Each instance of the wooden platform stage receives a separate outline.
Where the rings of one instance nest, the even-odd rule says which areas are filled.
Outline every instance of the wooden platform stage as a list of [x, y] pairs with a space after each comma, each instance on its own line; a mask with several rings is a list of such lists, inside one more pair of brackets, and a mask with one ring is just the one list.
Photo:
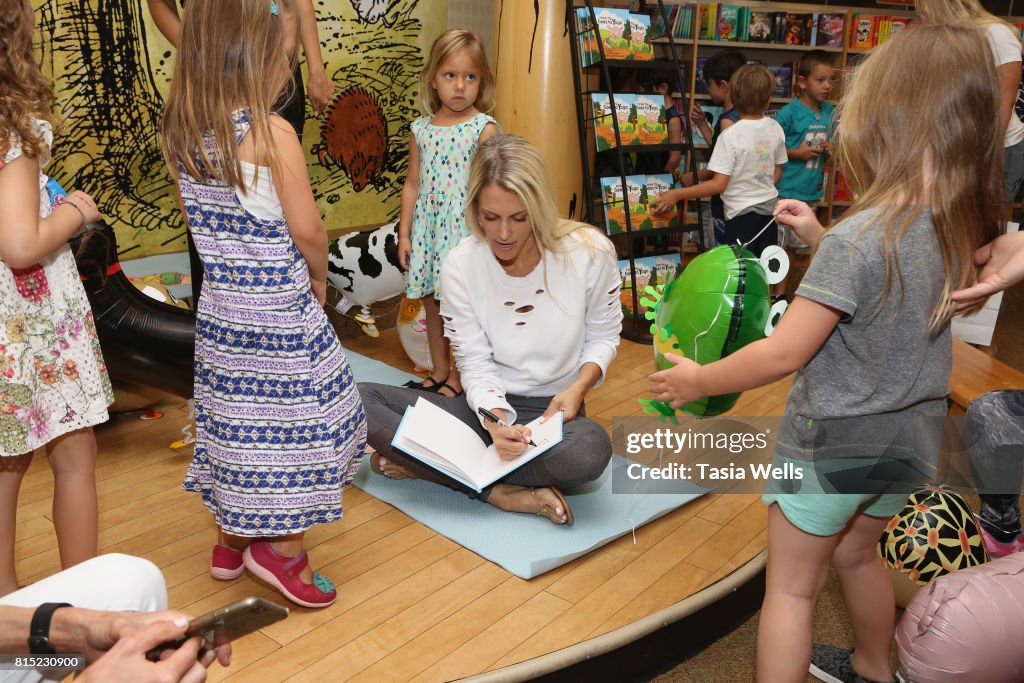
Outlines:
[[[480, 679], [521, 680], [559, 669], [640, 637], [726, 595], [763, 568], [767, 517], [758, 495], [708, 495], [566, 565], [531, 580], [520, 579], [352, 486], [345, 492], [343, 521], [313, 529], [307, 537], [313, 565], [338, 584], [337, 604], [320, 611], [295, 608], [288, 619], [236, 643], [231, 668], [211, 670], [210, 681], [444, 681], [480, 675]], [[247, 575], [230, 583], [209, 577], [210, 548], [215, 541], [214, 521], [197, 496], [180, 489], [192, 448], [171, 449], [187, 419], [187, 406], [175, 398], [159, 404], [163, 419], [142, 422], [137, 412], [118, 415], [99, 430], [100, 552], [121, 552], [149, 558], [164, 570], [171, 606], [196, 615], [253, 594], [287, 604], [276, 592]], [[37, 457], [24, 481], [18, 514], [17, 568], [22, 582], [39, 579], [60, 569], [50, 513], [52, 478], [44, 457]], [[590, 393], [587, 413], [609, 428], [613, 416], [638, 414], [653, 364], [651, 347], [624, 341], [603, 385]], [[734, 412], [746, 415], [782, 415], [788, 380], [743, 394]], [[380, 337], [344, 341], [347, 348], [407, 370], [411, 369], [392, 328]]]

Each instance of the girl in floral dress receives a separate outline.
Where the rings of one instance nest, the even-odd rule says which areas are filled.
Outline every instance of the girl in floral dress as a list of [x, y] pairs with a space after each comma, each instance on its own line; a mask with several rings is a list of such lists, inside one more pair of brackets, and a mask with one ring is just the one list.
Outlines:
[[15, 0], [13, 8], [0, 14], [0, 128], [0, 597], [17, 589], [14, 554], [17, 501], [21, 482], [35, 449], [45, 445], [54, 480], [53, 519], [63, 569], [97, 555], [97, 499], [95, 477], [96, 442], [91, 427], [108, 419], [107, 407], [113, 398], [88, 302], [67, 240], [86, 226], [101, 219], [93, 199], [83, 192], [73, 192], [58, 206], [52, 207], [41, 170], [49, 160], [52, 135], [50, 104], [54, 94], [34, 61], [32, 46], [34, 16], [29, 0]]
[[195, 371], [196, 436], [194, 457], [185, 479], [184, 489], [199, 493], [215, 518], [220, 537], [211, 554], [211, 576], [230, 581], [247, 569], [299, 605], [315, 608], [331, 605], [337, 596], [332, 582], [310, 568], [303, 538], [312, 526], [334, 522], [342, 516], [342, 489], [357, 471], [367, 436], [363, 408], [343, 349], [322, 308], [326, 292], [327, 235], [311, 190], [303, 151], [292, 125], [269, 112], [293, 73], [287, 45], [294, 41], [295, 24], [285, 21], [294, 8], [288, 0], [189, 0], [184, 10], [180, 47], [163, 123], [163, 152], [174, 177], [205, 274], [197, 314]]
[[432, 368], [431, 373], [423, 382], [410, 382], [406, 386], [451, 396], [463, 393], [456, 368], [450, 361], [450, 346], [444, 335], [439, 303], [441, 265], [448, 252], [469, 234], [464, 215], [470, 163], [480, 143], [501, 133], [497, 123], [488, 113], [494, 108], [495, 92], [494, 78], [489, 69], [484, 46], [477, 35], [462, 29], [451, 29], [436, 39], [420, 81], [421, 96], [427, 115], [411, 122], [408, 173], [402, 192], [398, 252], [399, 262], [408, 272], [406, 294], [409, 298], [423, 298]]

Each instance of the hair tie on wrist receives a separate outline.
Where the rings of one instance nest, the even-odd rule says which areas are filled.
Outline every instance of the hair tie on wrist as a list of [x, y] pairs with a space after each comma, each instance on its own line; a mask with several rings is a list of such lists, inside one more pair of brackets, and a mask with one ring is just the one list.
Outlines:
[[75, 209], [81, 216], [82, 220], [81, 228], [85, 228], [87, 224], [87, 220], [85, 215], [82, 209], [78, 207], [76, 203], [65, 197], [64, 204], [69, 205]]

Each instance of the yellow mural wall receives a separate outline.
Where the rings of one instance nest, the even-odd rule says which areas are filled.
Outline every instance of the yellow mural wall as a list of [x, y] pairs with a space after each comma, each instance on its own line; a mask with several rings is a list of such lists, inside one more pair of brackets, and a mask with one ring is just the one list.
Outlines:
[[[158, 136], [163, 102], [173, 71], [174, 50], [153, 26], [146, 0], [35, 0], [39, 29], [39, 45], [43, 68], [54, 81], [61, 127], [48, 172], [69, 189], [80, 189], [93, 195], [116, 232], [122, 257], [127, 259], [184, 250], [184, 229], [171, 183], [159, 151]], [[329, 230], [381, 224], [398, 218], [401, 187], [407, 170], [408, 124], [419, 115], [418, 78], [431, 42], [447, 25], [447, 0], [314, 0], [322, 53], [335, 88], [335, 100], [321, 119], [315, 119], [309, 105], [303, 138], [313, 190]], [[380, 123], [363, 128], [350, 125], [353, 113]], [[367, 151], [383, 152], [372, 159], [366, 164]]]

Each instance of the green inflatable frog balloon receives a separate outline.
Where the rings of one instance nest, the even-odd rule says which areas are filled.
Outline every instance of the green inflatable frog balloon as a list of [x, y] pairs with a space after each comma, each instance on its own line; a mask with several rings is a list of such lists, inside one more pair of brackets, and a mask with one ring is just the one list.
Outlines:
[[[717, 246], [693, 259], [679, 276], [659, 291], [649, 286], [644, 291], [651, 297], [642, 300], [649, 310], [647, 317], [653, 321], [651, 328], [656, 368], [661, 371], [674, 365], [664, 357], [667, 352], [681, 355], [703, 365], [714, 362], [771, 333], [785, 309], [785, 300], [771, 304], [769, 286], [782, 280], [788, 270], [788, 258], [783, 248], [768, 247], [759, 258], [739, 244]], [[719, 415], [734, 407], [740, 393], [705, 397], [682, 406], [684, 413], [699, 417]], [[641, 399], [647, 413], [673, 418], [677, 412], [666, 403]]]

